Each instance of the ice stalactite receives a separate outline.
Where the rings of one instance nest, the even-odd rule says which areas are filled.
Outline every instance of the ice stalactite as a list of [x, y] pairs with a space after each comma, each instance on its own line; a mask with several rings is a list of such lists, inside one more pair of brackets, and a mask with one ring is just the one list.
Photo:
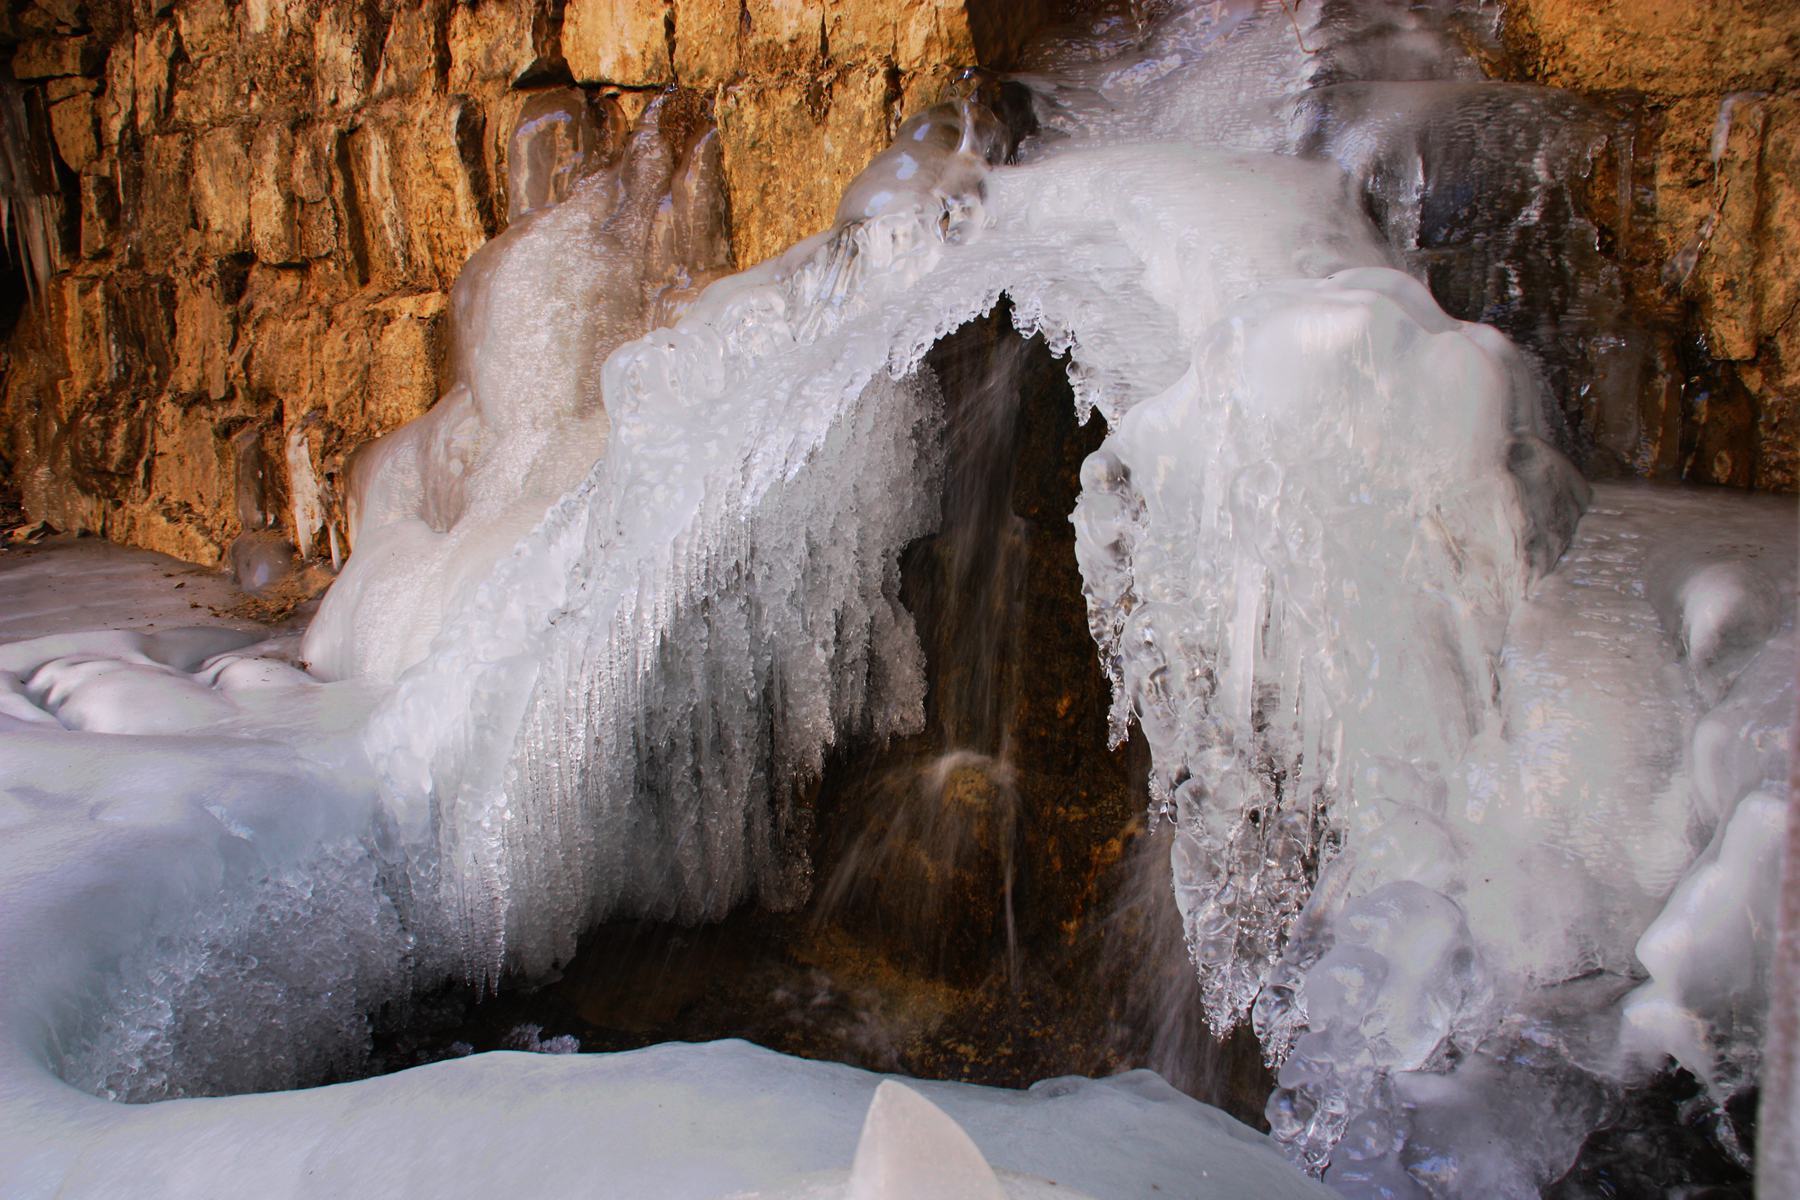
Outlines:
[[9, 68], [0, 82], [0, 238], [23, 271], [29, 294], [41, 300], [50, 278], [60, 267], [63, 200], [57, 179], [48, 117], [40, 90], [15, 82]]

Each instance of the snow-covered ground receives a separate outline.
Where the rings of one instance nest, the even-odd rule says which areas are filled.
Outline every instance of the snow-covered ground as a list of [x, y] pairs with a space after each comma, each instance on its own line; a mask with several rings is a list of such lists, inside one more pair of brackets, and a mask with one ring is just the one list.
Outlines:
[[228, 575], [153, 552], [117, 546], [101, 539], [60, 535], [37, 542], [0, 548], [0, 644], [53, 634], [96, 629], [165, 629], [207, 625], [257, 633], [262, 627], [255, 620], [235, 614], [247, 598]]
[[[733, 1195], [840, 1197], [879, 1076], [839, 1065], [798, 1060], [736, 1041], [591, 1056], [493, 1053], [299, 1094], [180, 1101], [86, 1113], [83, 1141], [70, 1148], [66, 1129], [41, 1155], [43, 1194], [103, 1197], [265, 1196], [269, 1197], [575, 1195], [622, 1200], [716, 1200]], [[1284, 1161], [1266, 1138], [1175, 1091], [1148, 1072], [1101, 1081], [1054, 1080], [1022, 1093], [940, 1083], [911, 1084], [961, 1125], [994, 1169], [1056, 1183], [1054, 1194], [1130, 1200], [1161, 1194], [1211, 1200], [1328, 1196]], [[6, 1194], [41, 1194], [13, 1156]], [[956, 1193], [901, 1190], [871, 1194], [893, 1200]]]

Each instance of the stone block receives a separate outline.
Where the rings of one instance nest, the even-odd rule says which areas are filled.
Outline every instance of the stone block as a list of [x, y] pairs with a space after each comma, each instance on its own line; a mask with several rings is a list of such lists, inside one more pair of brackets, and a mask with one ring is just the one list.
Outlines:
[[148, 31], [137, 33], [133, 45], [133, 100], [131, 108], [139, 132], [149, 132], [158, 125], [166, 114], [172, 82], [177, 36], [173, 21], [163, 21]]
[[699, 89], [713, 89], [733, 81], [738, 74], [742, 19], [739, 5], [718, 0], [674, 0], [675, 43], [673, 64], [675, 76], [683, 86]]
[[234, 122], [258, 109], [245, 60], [229, 53], [211, 57], [183, 61], [175, 67], [168, 103], [168, 120], [174, 125], [192, 128], [202, 128]]
[[408, 140], [417, 133], [408, 120], [402, 130], [383, 122], [366, 122], [348, 133], [339, 144], [340, 174], [339, 210], [344, 214], [346, 241], [365, 279], [391, 289], [408, 278], [413, 265], [408, 224], [398, 191], [397, 136]]
[[741, 44], [742, 68], [747, 73], [772, 74], [818, 70], [823, 64], [825, 41], [825, 0], [744, 0], [744, 24]]
[[293, 131], [283, 122], [268, 122], [258, 128], [251, 144], [248, 200], [251, 247], [260, 261], [274, 264], [294, 262], [301, 258], [301, 242], [297, 218], [297, 205], [291, 190], [294, 144]]
[[89, 173], [80, 177], [79, 249], [84, 258], [95, 258], [108, 253], [118, 232], [119, 208], [117, 183], [110, 173]]
[[1729, 91], [1778, 88], [1792, 79], [1794, 46], [1800, 35], [1800, 6], [1776, 0], [1725, 0], [1708, 4], [1675, 3], [1670, 0], [1512, 0], [1507, 7], [1507, 37], [1534, 67], [1533, 76], [1555, 86], [1594, 91], [1634, 90], [1674, 97], [1724, 94]]
[[189, 140], [183, 134], [159, 134], [146, 138], [143, 145], [140, 180], [134, 194], [126, 195], [132, 204], [121, 211], [137, 227], [139, 234], [137, 249], [146, 262], [161, 263], [173, 258], [182, 250], [193, 224], [191, 196], [194, 182]]
[[[179, 507], [172, 513], [162, 509], [163, 515], [179, 518], [163, 522], [168, 528], [160, 536], [215, 547], [233, 534], [237, 525], [234, 500], [235, 470], [230, 445], [218, 437], [219, 412], [215, 406], [167, 402], [157, 405], [152, 415], [153, 433], [148, 492], [152, 500], [174, 500]], [[197, 547], [183, 557], [194, 558]]]
[[479, 115], [467, 97], [450, 97], [415, 108], [407, 121], [408, 130], [394, 130], [389, 142], [392, 164], [389, 176], [407, 240], [407, 259], [415, 282], [446, 289], [469, 256], [485, 241], [490, 231], [482, 206], [489, 201], [481, 177], [486, 175], [480, 142]]
[[322, 6], [313, 27], [313, 49], [314, 105], [323, 111], [342, 111], [354, 108], [366, 99], [371, 86], [380, 49], [380, 31], [372, 16], [371, 6], [328, 4]]
[[192, 188], [194, 216], [205, 247], [215, 254], [232, 254], [249, 248], [251, 207], [250, 160], [242, 131], [236, 127], [227, 127], [206, 133], [194, 145]]
[[360, 420], [370, 437], [381, 435], [426, 412], [435, 402], [443, 386], [442, 371], [447, 350], [449, 298], [446, 292], [433, 292], [396, 298], [376, 307], [378, 324], [368, 379], [368, 399]]
[[562, 54], [578, 83], [605, 83], [628, 87], [659, 86], [673, 81], [673, 71], [665, 28], [668, 7], [663, 0], [568, 0], [562, 31]]
[[96, 78], [84, 76], [50, 78], [43, 83], [43, 93], [47, 102], [54, 104], [77, 95], [91, 95], [99, 90], [100, 84]]
[[743, 83], [724, 90], [716, 112], [733, 219], [733, 242], [739, 266], [749, 266], [830, 225], [841, 192], [851, 178], [889, 142], [890, 113], [885, 72], [871, 69], [849, 70], [826, 82]]
[[220, 400], [227, 394], [228, 359], [234, 324], [212, 280], [185, 273], [175, 279], [174, 334], [172, 367], [168, 386], [175, 395]]
[[98, 156], [99, 148], [93, 98], [86, 94], [76, 94], [51, 105], [49, 112], [51, 127], [58, 153], [70, 170], [78, 174], [85, 170]]
[[[1758, 335], [1765, 339], [1784, 333], [1789, 338], [1800, 339], [1800, 252], [1800, 95], [1790, 93], [1764, 101], [1765, 118], [1759, 180], [1760, 234], [1756, 260]], [[1800, 340], [1795, 340], [1793, 357], [1783, 357], [1800, 369]], [[1800, 443], [1793, 443], [1789, 449], [1800, 453]]]
[[938, 68], [952, 69], [976, 64], [976, 55], [968, 18], [962, 0], [925, 0], [901, 8], [895, 20], [894, 62], [904, 71]]
[[447, 34], [449, 61], [448, 86], [451, 93], [472, 91], [485, 81], [511, 85], [548, 66], [558, 56], [549, 32], [549, 12], [546, 0], [480, 0], [473, 4], [459, 4], [452, 9]]
[[20, 80], [32, 80], [63, 76], [95, 75], [100, 69], [104, 58], [104, 49], [95, 38], [58, 36], [31, 40], [21, 43], [13, 55], [12, 65], [13, 75]]
[[107, 58], [103, 89], [97, 104], [101, 142], [109, 149], [117, 145], [125, 129], [134, 127], [136, 76], [135, 50], [133, 42], [125, 41], [114, 47]]
[[447, 0], [423, 0], [425, 2], [402, 5], [394, 13], [383, 41], [371, 98], [379, 100], [416, 94], [430, 87], [437, 68], [440, 33], [447, 23]]
[[230, 5], [224, 0], [186, 0], [173, 8], [173, 16], [182, 45], [189, 58], [198, 59], [231, 52], [237, 49], [237, 39]]
[[1760, 170], [1766, 114], [1763, 104], [1748, 100], [1732, 105], [1723, 152], [1713, 167], [1711, 232], [1692, 279], [1690, 291], [1698, 297], [1701, 320], [1713, 358], [1742, 360], [1754, 357], [1757, 351], [1759, 290], [1756, 279], [1758, 266]]

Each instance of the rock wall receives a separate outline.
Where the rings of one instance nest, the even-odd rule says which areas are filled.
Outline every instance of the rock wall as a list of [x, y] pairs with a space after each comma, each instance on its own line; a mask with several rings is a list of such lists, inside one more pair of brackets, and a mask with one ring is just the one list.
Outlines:
[[1525, 78], [1601, 97], [1619, 111], [1623, 134], [1596, 165], [1593, 216], [1628, 275], [1632, 299], [1663, 331], [1669, 368], [1661, 392], [1646, 397], [1648, 424], [1663, 431], [1649, 474], [1793, 492], [1800, 472], [1800, 166], [1800, 6], [1789, 0], [1723, 0], [1698, 4], [1651, 0], [1507, 0], [1504, 31], [1509, 50]]
[[[26, 273], [0, 269], [0, 509], [19, 503], [29, 517], [215, 563], [250, 519], [292, 537], [294, 478], [316, 477], [329, 511], [346, 452], [430, 407], [442, 387], [448, 336], [447, 289], [467, 255], [506, 224], [506, 141], [516, 115], [532, 95], [574, 82], [624, 121], [667, 86], [688, 91], [718, 128], [736, 264], [749, 265], [826, 225], [843, 184], [963, 65], [1010, 66], [1036, 30], [1097, 0], [124, 0], [16, 0], [0, 18], [0, 62], [11, 62], [0, 122], [18, 144], [0, 159], [0, 188], [12, 196], [13, 242], [45, 245], [42, 303], [25, 303]], [[1656, 342], [1641, 416], [1652, 451], [1635, 469], [1653, 475], [1793, 491], [1800, 471], [1800, 99], [1791, 65], [1800, 51], [1800, 6], [1781, 0], [1672, 5], [1661, 0], [1509, 0], [1504, 29], [1515, 75], [1597, 95], [1619, 112], [1621, 134], [1596, 160], [1589, 207]]]
[[531, 94], [574, 82], [625, 121], [665, 87], [693, 92], [718, 128], [738, 266], [750, 264], [827, 225], [844, 183], [887, 142], [903, 113], [928, 103], [976, 53], [963, 0], [23, 0], [0, 19], [0, 61], [10, 56], [14, 92], [46, 116], [55, 153], [53, 268], [40, 305], [25, 304], [14, 276], [0, 402], [0, 464], [31, 518], [216, 563], [249, 519], [293, 535], [292, 483], [311, 473], [330, 504], [346, 452], [430, 407], [444, 382], [449, 287], [467, 256], [506, 223], [506, 139]]

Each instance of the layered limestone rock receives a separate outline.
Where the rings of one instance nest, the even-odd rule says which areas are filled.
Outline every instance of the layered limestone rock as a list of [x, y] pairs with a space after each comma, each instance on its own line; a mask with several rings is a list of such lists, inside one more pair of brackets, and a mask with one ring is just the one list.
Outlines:
[[1660, 317], [1676, 344], [1663, 394], [1650, 397], [1650, 420], [1665, 432], [1653, 471], [1709, 482], [1793, 491], [1800, 472], [1800, 161], [1800, 8], [1787, 0], [1729, 0], [1708, 4], [1673, 4], [1658, 0], [1508, 0], [1506, 37], [1524, 74], [1538, 81], [1599, 96], [1618, 108], [1625, 133], [1597, 165], [1596, 221], [1631, 274], [1634, 299]]
[[[30, 517], [214, 563], [243, 531], [330, 549], [346, 453], [430, 407], [445, 385], [449, 287], [467, 256], [507, 224], [507, 136], [533, 95], [578, 86], [620, 131], [665, 87], [688, 92], [716, 126], [735, 265], [748, 266], [827, 224], [845, 182], [963, 65], [1012, 66], [1045, 24], [1097, 6], [1076, 0], [20, 0], [0, 15], [0, 60], [10, 64], [6, 109], [27, 134], [12, 182], [15, 238], [45, 275], [41, 305], [25, 304], [26, 274], [9, 265], [0, 287], [0, 503], [12, 494]], [[1594, 154], [1588, 213], [1626, 278], [1630, 305], [1652, 341], [1642, 382], [1640, 473], [1792, 491], [1800, 468], [1800, 271], [1800, 96], [1792, 78], [1800, 9], [1781, 0], [1679, 6], [1655, 0], [1512, 0], [1505, 17], [1513, 63], [1495, 69], [1597, 96], [1619, 114], [1618, 135]]]
[[0, 458], [30, 517], [206, 562], [218, 562], [241, 532], [278, 535], [325, 554], [343, 527], [338, 481], [350, 450], [430, 408], [445, 384], [449, 287], [467, 257], [507, 224], [507, 136], [532, 96], [574, 84], [621, 133], [656, 93], [676, 87], [717, 126], [736, 265], [748, 265], [827, 225], [844, 184], [888, 141], [903, 114], [926, 103], [977, 54], [961, 0], [163, 0], [28, 0], [0, 19], [0, 49], [56, 152], [51, 274], [43, 305], [22, 305], [7, 342], [0, 406]]

